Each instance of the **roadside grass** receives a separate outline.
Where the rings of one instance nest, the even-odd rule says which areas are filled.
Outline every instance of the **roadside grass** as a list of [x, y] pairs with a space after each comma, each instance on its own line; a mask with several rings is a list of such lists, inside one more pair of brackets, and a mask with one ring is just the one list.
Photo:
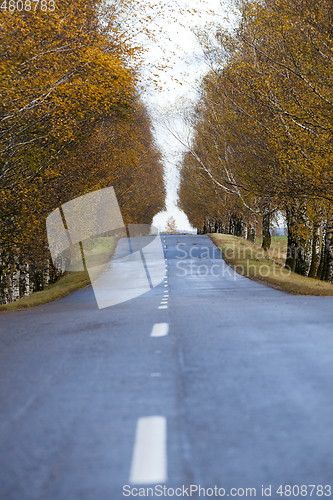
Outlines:
[[257, 239], [255, 244], [240, 237], [222, 234], [209, 234], [210, 238], [221, 251], [224, 259], [236, 272], [249, 278], [285, 292], [293, 294], [321, 296], [333, 296], [333, 284], [328, 283], [320, 280], [304, 277], [290, 271], [284, 267], [287, 250], [287, 237], [284, 236], [272, 237], [272, 244], [270, 250], [266, 253], [261, 247], [262, 240]]
[[[60, 299], [77, 290], [85, 287], [91, 284], [88, 271], [75, 271], [73, 272], [66, 272], [54, 283], [50, 285], [43, 290], [21, 298], [14, 302], [3, 305], [0, 305], [0, 312], [12, 311], [40, 305]], [[114, 252], [118, 239], [111, 237], [101, 237], [94, 240], [89, 249], [88, 256], [90, 265], [98, 265], [101, 263], [105, 265], [106, 260], [111, 258]]]
[[11, 311], [40, 305], [57, 300], [73, 292], [90, 284], [88, 272], [66, 272], [61, 278], [41, 291], [32, 293], [31, 295], [23, 297], [14, 302], [3, 305], [0, 305], [0, 312]]

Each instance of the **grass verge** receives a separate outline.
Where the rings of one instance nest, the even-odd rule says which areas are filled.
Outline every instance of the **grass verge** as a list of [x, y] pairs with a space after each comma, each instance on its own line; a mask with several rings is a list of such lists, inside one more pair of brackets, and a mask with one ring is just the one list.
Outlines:
[[[88, 272], [86, 271], [74, 271], [72, 272], [67, 272], [58, 280], [43, 290], [21, 298], [14, 302], [3, 305], [0, 305], [0, 312], [12, 311], [40, 305], [60, 299], [77, 290], [85, 287], [91, 283]], [[89, 265], [93, 265], [97, 266], [110, 260], [114, 252], [118, 239], [111, 237], [106, 237], [102, 238], [96, 238], [88, 250]]]
[[333, 296], [333, 284], [328, 283], [320, 280], [304, 277], [290, 271], [284, 268], [287, 249], [287, 237], [281, 236], [272, 238], [272, 246], [268, 252], [263, 251], [261, 247], [261, 241], [256, 239], [256, 244], [239, 237], [222, 234], [209, 234], [210, 238], [221, 251], [224, 259], [236, 272], [254, 280], [288, 293], [295, 294], [321, 296]]
[[90, 280], [88, 272], [67, 272], [60, 279], [43, 290], [38, 292], [35, 292], [28, 296], [23, 297], [14, 302], [3, 305], [0, 305], [0, 312], [11, 311], [40, 305], [57, 300], [73, 292], [90, 284]]

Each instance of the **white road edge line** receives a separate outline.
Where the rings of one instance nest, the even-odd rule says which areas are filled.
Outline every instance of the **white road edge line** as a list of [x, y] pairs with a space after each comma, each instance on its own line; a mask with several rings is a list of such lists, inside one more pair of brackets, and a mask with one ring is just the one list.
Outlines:
[[158, 484], [167, 482], [167, 454], [166, 450], [167, 434], [167, 426], [166, 418], [161, 416], [140, 417], [137, 423], [135, 440], [129, 482], [132, 484]]

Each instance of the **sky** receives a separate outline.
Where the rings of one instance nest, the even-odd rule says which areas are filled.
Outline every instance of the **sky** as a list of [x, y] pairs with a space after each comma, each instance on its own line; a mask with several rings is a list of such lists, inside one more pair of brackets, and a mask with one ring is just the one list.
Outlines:
[[[208, 68], [204, 61], [203, 54], [194, 34], [191, 29], [195, 26], [203, 27], [205, 23], [217, 19], [217, 14], [221, 20], [224, 14], [219, 0], [210, 0], [202, 1], [192, 0], [188, 7], [199, 10], [196, 14], [176, 14], [177, 19], [169, 19], [158, 18], [155, 22], [156, 30], [162, 28], [163, 34], [158, 43], [149, 45], [146, 57], [150, 73], [159, 75], [158, 82], [163, 89], [159, 92], [151, 86], [146, 86], [147, 90], [143, 98], [147, 105], [153, 120], [154, 127], [153, 131], [158, 146], [163, 156], [163, 162], [165, 170], [165, 180], [167, 192], [166, 203], [166, 211], [161, 212], [154, 217], [153, 223], [160, 231], [164, 230], [167, 219], [171, 216], [176, 220], [177, 230], [192, 230], [186, 215], [177, 206], [177, 191], [179, 183], [179, 165], [184, 148], [168, 131], [165, 126], [166, 118], [171, 129], [179, 127], [177, 112], [183, 106], [182, 101], [195, 103], [198, 95], [195, 89], [200, 79], [205, 73]], [[167, 57], [170, 68], [163, 71], [156, 71], [156, 64], [161, 61], [163, 57]], [[186, 7], [186, 2], [177, 2], [182, 7]], [[215, 15], [209, 14], [210, 10], [215, 12]], [[182, 84], [176, 82], [174, 78], [178, 79]]]

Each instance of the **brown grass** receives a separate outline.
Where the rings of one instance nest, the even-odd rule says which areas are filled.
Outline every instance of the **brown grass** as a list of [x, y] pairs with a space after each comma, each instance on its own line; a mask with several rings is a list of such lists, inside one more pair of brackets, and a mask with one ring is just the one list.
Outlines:
[[287, 237], [272, 237], [272, 245], [270, 250], [266, 252], [261, 249], [261, 241], [259, 240], [254, 244], [242, 238], [223, 234], [209, 234], [210, 238], [222, 252], [223, 257], [227, 264], [237, 272], [249, 278], [286, 292], [293, 294], [324, 296], [333, 296], [333, 284], [328, 283], [320, 280], [304, 277], [290, 271], [284, 268], [287, 249]]

